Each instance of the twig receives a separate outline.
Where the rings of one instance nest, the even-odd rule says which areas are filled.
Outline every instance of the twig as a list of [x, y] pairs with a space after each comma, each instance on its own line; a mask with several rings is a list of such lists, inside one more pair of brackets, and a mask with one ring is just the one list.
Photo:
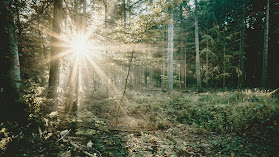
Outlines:
[[153, 133], [157, 131], [155, 130], [131, 130], [117, 129], [109, 129], [110, 131], [114, 131], [127, 132], [140, 132], [149, 133]]
[[86, 151], [83, 151], [83, 153], [90, 157], [95, 157], [95, 156]]
[[61, 135], [63, 136], [56, 141], [57, 142], [58, 142], [64, 138], [71, 130], [71, 129], [68, 131], [63, 135]]

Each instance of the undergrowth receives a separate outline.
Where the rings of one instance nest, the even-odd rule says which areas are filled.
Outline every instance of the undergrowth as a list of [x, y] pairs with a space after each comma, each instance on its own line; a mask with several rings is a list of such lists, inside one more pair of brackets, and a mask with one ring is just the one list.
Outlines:
[[[28, 119], [24, 125], [13, 123], [0, 123], [0, 135], [1, 139], [0, 148], [0, 155], [5, 156], [37, 156], [41, 155], [52, 156], [67, 156], [71, 155], [82, 156], [84, 151], [103, 156], [135, 156], [154, 155], [159, 154], [167, 156], [183, 156], [199, 154], [203, 156], [278, 156], [279, 148], [279, 106], [279, 102], [278, 98], [268, 96], [264, 91], [255, 91], [247, 90], [243, 91], [200, 93], [199, 95], [193, 92], [184, 93], [176, 92], [171, 96], [160, 92], [143, 92], [131, 91], [126, 95], [129, 100], [126, 108], [129, 113], [129, 117], [122, 119], [128, 126], [127, 130], [139, 130], [139, 132], [131, 133], [126, 132], [122, 133], [113, 128], [116, 114], [117, 103], [114, 98], [110, 98], [100, 92], [87, 97], [75, 114], [63, 118], [57, 112], [55, 116], [47, 114], [47, 101], [42, 95], [43, 89], [35, 87], [30, 83], [30, 88], [25, 93], [24, 99], [24, 104], [28, 106], [26, 113]], [[61, 132], [69, 131], [70, 133], [59, 142], [57, 141], [61, 136]], [[85, 148], [88, 143], [92, 143], [92, 149]], [[150, 133], [140, 132], [144, 130], [152, 129]], [[78, 143], [78, 146], [72, 143]], [[133, 120], [136, 120], [134, 125]], [[38, 130], [41, 129], [42, 133]]]
[[[278, 155], [279, 142], [279, 129], [278, 125], [279, 117], [279, 112], [278, 99], [276, 98], [267, 97], [264, 92], [252, 92], [249, 90], [245, 91], [225, 92], [186, 96], [180, 95], [174, 95], [165, 107], [168, 108], [168, 114], [174, 119], [179, 122], [204, 128], [210, 131], [225, 135], [221, 140], [212, 139], [213, 149], [222, 154], [228, 155], [235, 154], [242, 156], [250, 153], [260, 155], [265, 154], [269, 156]], [[250, 152], [246, 151], [250, 149]]]

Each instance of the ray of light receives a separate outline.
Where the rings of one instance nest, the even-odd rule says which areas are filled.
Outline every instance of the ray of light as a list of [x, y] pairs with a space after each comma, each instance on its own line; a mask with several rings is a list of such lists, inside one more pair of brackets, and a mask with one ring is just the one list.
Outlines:
[[41, 65], [45, 65], [48, 64], [52, 61], [59, 59], [71, 54], [72, 52], [72, 50], [67, 50], [65, 51], [60, 53], [52, 57], [51, 60], [47, 61], [43, 64]]
[[[39, 23], [39, 27], [35, 26], [31, 26], [31, 27], [40, 31], [46, 34], [51, 36], [52, 37], [56, 38], [62, 41], [66, 41], [61, 37], [62, 36], [54, 32], [47, 29], [44, 25], [40, 24]], [[44, 28], [41, 28], [42, 27]]]
[[86, 58], [92, 66], [96, 73], [100, 78], [104, 80], [106, 87], [111, 91], [113, 95], [119, 95], [121, 93], [120, 90], [118, 90], [116, 86], [110, 83], [109, 78], [108, 78], [103, 70], [89, 57], [86, 57]]

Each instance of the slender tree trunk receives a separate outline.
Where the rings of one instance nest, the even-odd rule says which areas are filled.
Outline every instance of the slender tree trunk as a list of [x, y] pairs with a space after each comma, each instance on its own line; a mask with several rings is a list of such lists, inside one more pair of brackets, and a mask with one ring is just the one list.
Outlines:
[[226, 67], [225, 69], [226, 65], [226, 47], [224, 44], [223, 53], [223, 87], [225, 90], [226, 82]]
[[123, 0], [123, 21], [125, 27], [126, 25], [126, 4], [125, 0]]
[[152, 89], [153, 87], [153, 77], [152, 74], [153, 76], [153, 71], [152, 66], [149, 66], [149, 89]]
[[185, 53], [182, 52], [181, 57], [181, 72], [180, 70], [181, 75], [181, 79], [180, 80], [182, 81], [181, 85], [181, 89], [185, 88], [185, 65], [186, 67], [185, 63], [186, 65], [185, 60]]
[[162, 51], [161, 64], [161, 89], [164, 90], [164, 59], [163, 61], [164, 57], [165, 51], [164, 43], [163, 45]]
[[[152, 87], [152, 83], [153, 81], [152, 76], [153, 78], [152, 73], [152, 65], [147, 66], [150, 68], [148, 68], [149, 72], [149, 86], [148, 84], [150, 90]], [[152, 54], [150, 53], [152, 53], [151, 48], [151, 44], [149, 41], [148, 46], [148, 56], [149, 54], [148, 58], [152, 58]]]
[[86, 12], [87, 5], [86, 0], [82, 0], [83, 11], [82, 24], [82, 30], [84, 34], [86, 33], [87, 21], [87, 10]]
[[[108, 25], [108, 1], [106, 0], [104, 1], [105, 11], [105, 29], [107, 29]], [[105, 48], [105, 52], [106, 56], [108, 55], [107, 48], [107, 39], [105, 39], [104, 44]]]
[[78, 10], [78, 1], [80, 0], [74, 0], [74, 21], [73, 19], [76, 30], [77, 33], [79, 30], [79, 26], [78, 28], [79, 24], [79, 20], [77, 19], [79, 19]]
[[263, 88], [266, 88], [267, 83], [267, 79], [268, 63], [268, 46], [269, 30], [269, 8], [270, 2], [271, 1], [267, 0], [266, 13], [265, 22], [264, 39], [263, 57], [263, 61], [262, 78], [262, 84]]
[[[207, 50], [206, 52], [206, 86], [208, 87], [209, 73], [209, 55]], [[209, 45], [208, 40], [206, 46], [207, 48], [208, 51]]]
[[[77, 107], [79, 103], [80, 89], [81, 87], [80, 80], [81, 82], [80, 78], [82, 74], [81, 68], [79, 63], [81, 62], [80, 58], [78, 58], [79, 62], [78, 60], [77, 71], [76, 80], [75, 87], [76, 85], [75, 91], [76, 89], [75, 93], [76, 97], [73, 108], [74, 108], [73, 111], [76, 111]], [[83, 8], [83, 16], [81, 18], [82, 23], [81, 24], [81, 30], [83, 34], [86, 34], [87, 20], [87, 16], [86, 18], [87, 10], [86, 12], [87, 5], [86, 0], [81, 0], [81, 4]]]
[[147, 74], [148, 74], [147, 70], [148, 72], [148, 67], [144, 67], [143, 71], [144, 69], [143, 73], [144, 71], [144, 83], [145, 87], [147, 87], [148, 79], [147, 80], [148, 76]]
[[185, 54], [184, 60], [185, 66], [185, 70], [184, 75], [185, 73], [184, 82], [184, 86], [186, 90], [187, 86], [187, 44], [185, 44], [185, 51], [184, 56]]
[[105, 14], [105, 28], [107, 28], [108, 24], [108, 0], [104, 0]]
[[242, 73], [239, 80], [239, 86], [242, 87], [244, 86], [245, 76], [245, 65], [244, 67], [245, 62], [244, 58], [245, 52], [244, 53], [245, 39], [245, 6], [246, 8], [245, 4], [245, 0], [243, 3], [242, 21], [241, 26], [242, 30], [241, 31], [240, 49], [240, 69]]
[[198, 9], [197, 9], [198, 7], [197, 0], [195, 0], [195, 8], [196, 6], [195, 11], [195, 38], [196, 54], [196, 68], [197, 82], [197, 86], [199, 92], [201, 89], [201, 82], [200, 67], [200, 62], [199, 41], [198, 26]]
[[[180, 75], [181, 85], [181, 89], [185, 88], [185, 63], [186, 65], [184, 58], [185, 58], [185, 54], [183, 50], [184, 50], [184, 46], [182, 36], [183, 38], [183, 33], [184, 32], [180, 31], [179, 36], [179, 44], [180, 52], [179, 50], [180, 54], [180, 61], [181, 59], [180, 64], [181, 64], [180, 69]], [[182, 5], [184, 4], [181, 4], [179, 8], [180, 14], [179, 12], [180, 22], [180, 28], [183, 28], [183, 7]]]
[[20, 69], [18, 50], [18, 49], [15, 32], [15, 27], [13, 13], [10, 0], [6, 0], [4, 1], [0, 1], [0, 56], [0, 90], [1, 88], [5, 91], [2, 92], [9, 95], [13, 97], [12, 99], [16, 99], [18, 98], [19, 90], [21, 84]]
[[21, 24], [19, 10], [18, 5], [20, 4], [19, 0], [14, 1], [16, 2], [15, 6], [16, 10], [16, 23], [18, 30], [18, 38], [20, 38], [22, 33]]
[[[56, 56], [59, 54], [60, 50], [60, 48], [56, 47], [51, 47], [51, 60], [50, 64], [49, 81], [49, 87], [48, 98], [54, 99], [53, 100], [53, 104], [52, 104], [54, 112], [55, 111], [58, 109], [58, 93], [57, 89], [59, 84], [59, 59], [55, 59], [55, 55]], [[61, 16], [62, 0], [54, 0], [54, 6], [53, 21], [53, 25], [52, 30], [55, 34], [59, 35], [61, 31], [60, 26], [61, 18], [62, 20]], [[55, 46], [59, 41], [59, 39], [55, 37], [52, 37], [51, 41]]]
[[172, 94], [173, 90], [173, 44], [174, 32], [173, 17], [173, 13], [171, 13], [171, 17], [170, 24], [168, 27], [168, 85], [169, 85], [168, 89], [168, 93], [171, 94]]

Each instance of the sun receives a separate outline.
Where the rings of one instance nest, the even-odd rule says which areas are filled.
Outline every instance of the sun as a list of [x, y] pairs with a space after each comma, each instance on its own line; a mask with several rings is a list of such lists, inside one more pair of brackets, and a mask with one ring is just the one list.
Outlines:
[[80, 34], [82, 35], [78, 35], [73, 38], [70, 42], [70, 46], [72, 51], [74, 55], [78, 56], [82, 56], [86, 55], [89, 51], [90, 48], [88, 36], [84, 35]]

